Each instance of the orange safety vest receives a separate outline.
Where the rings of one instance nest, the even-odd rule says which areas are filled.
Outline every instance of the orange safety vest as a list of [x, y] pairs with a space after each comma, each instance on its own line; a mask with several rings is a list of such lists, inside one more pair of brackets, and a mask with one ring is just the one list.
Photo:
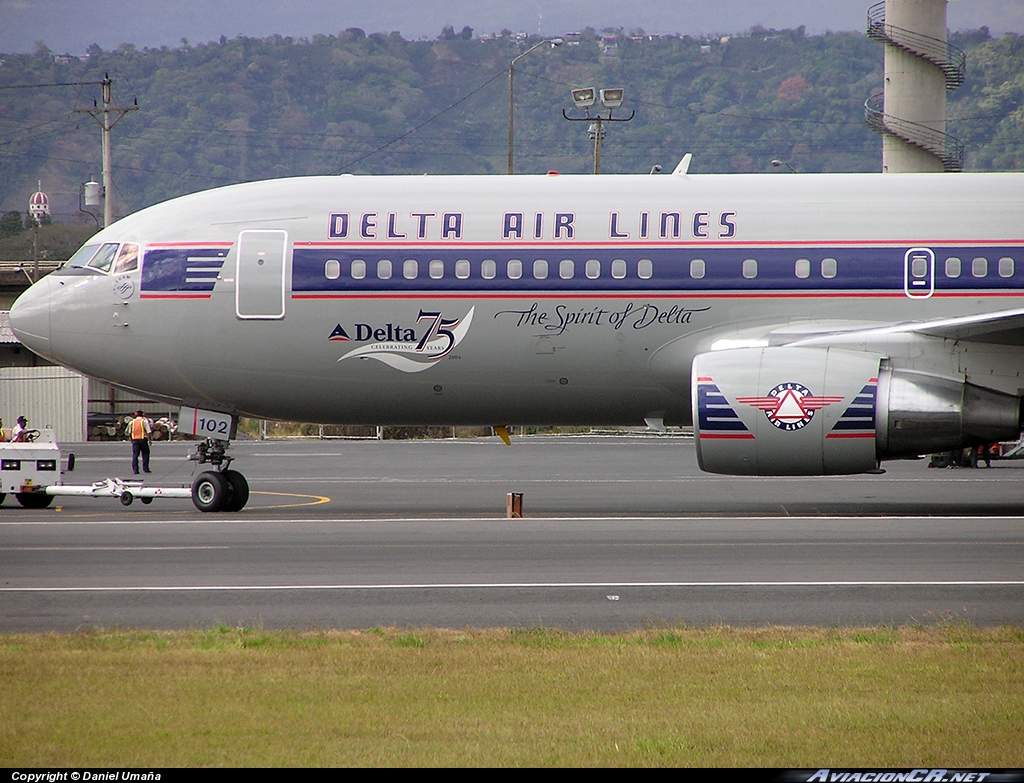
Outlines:
[[137, 417], [132, 420], [131, 427], [131, 440], [141, 440], [146, 438], [146, 420], [142, 417]]

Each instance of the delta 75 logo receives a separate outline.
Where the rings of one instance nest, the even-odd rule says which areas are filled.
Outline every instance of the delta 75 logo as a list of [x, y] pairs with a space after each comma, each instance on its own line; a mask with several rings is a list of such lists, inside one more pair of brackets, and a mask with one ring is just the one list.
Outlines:
[[784, 431], [795, 431], [803, 428], [812, 420], [815, 411], [843, 400], [842, 396], [814, 396], [807, 387], [795, 382], [787, 382], [776, 386], [763, 397], [737, 397], [737, 402], [755, 407], [764, 412], [769, 422], [775, 427]]
[[420, 310], [417, 320], [418, 327], [406, 327], [392, 322], [378, 327], [367, 323], [355, 323], [354, 336], [350, 336], [341, 324], [337, 325], [328, 338], [331, 342], [363, 342], [368, 344], [355, 349], [340, 357], [338, 361], [355, 358], [374, 359], [403, 372], [421, 372], [451, 353], [465, 336], [472, 322], [475, 306], [463, 318], [449, 319], [439, 312]]

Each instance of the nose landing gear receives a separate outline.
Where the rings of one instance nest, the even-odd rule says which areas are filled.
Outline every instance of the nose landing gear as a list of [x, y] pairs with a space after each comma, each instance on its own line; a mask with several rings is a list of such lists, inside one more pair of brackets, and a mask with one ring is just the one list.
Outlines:
[[207, 439], [197, 445], [196, 451], [190, 458], [200, 464], [211, 464], [217, 469], [204, 471], [194, 479], [192, 486], [192, 500], [197, 509], [204, 512], [226, 511], [231, 512], [240, 511], [247, 503], [249, 496], [248, 482], [240, 472], [229, 468], [232, 458], [226, 452], [230, 441]]

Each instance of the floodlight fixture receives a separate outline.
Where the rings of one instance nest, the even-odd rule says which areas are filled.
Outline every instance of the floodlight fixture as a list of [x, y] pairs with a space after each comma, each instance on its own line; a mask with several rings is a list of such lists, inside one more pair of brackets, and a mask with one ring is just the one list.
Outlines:
[[604, 89], [600, 90], [600, 99], [603, 106], [608, 109], [615, 109], [621, 107], [624, 99], [624, 89], [620, 88]]
[[586, 109], [595, 105], [597, 98], [597, 90], [591, 87], [575, 89], [571, 91], [574, 104], [577, 109]]
[[[613, 111], [621, 107], [624, 99], [624, 89], [620, 88], [598, 90], [592, 87], [572, 89], [571, 92], [575, 108], [583, 113], [584, 117], [570, 117], [563, 108], [563, 117], [570, 121], [590, 123], [587, 136], [594, 142], [594, 174], [600, 174], [600, 152], [605, 133], [604, 123], [617, 122], [629, 122], [635, 115], [635, 111], [631, 111], [629, 117], [613, 117]], [[591, 116], [591, 108], [596, 105], [599, 96], [603, 109], [607, 109], [607, 116], [603, 116], [599, 111], [595, 116]]]

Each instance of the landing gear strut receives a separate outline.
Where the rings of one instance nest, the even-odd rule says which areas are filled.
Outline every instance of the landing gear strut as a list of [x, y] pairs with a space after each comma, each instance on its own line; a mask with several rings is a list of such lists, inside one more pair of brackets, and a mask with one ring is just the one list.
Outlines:
[[192, 500], [197, 509], [204, 512], [226, 511], [231, 512], [240, 511], [247, 503], [249, 496], [249, 486], [244, 476], [239, 472], [228, 468], [233, 458], [226, 453], [230, 442], [216, 439], [207, 439], [198, 444], [195, 453], [189, 457], [200, 464], [211, 464], [216, 470], [202, 471], [192, 483]]

